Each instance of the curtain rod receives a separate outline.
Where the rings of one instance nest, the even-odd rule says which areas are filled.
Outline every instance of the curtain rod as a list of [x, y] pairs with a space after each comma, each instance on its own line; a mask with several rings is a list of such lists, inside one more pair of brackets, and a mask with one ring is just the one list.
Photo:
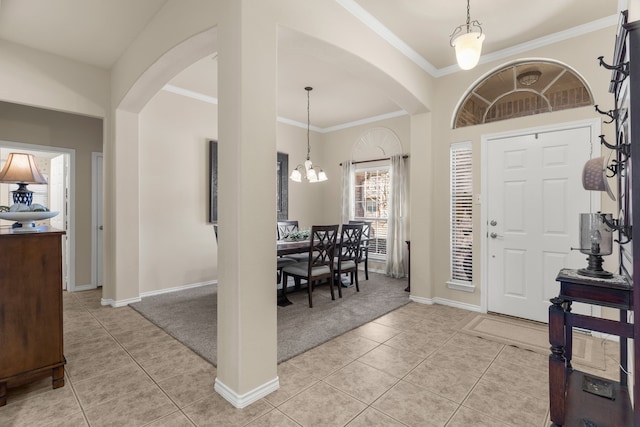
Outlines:
[[[351, 163], [353, 164], [366, 163], [371, 162], [382, 161], [386, 160], [390, 160], [390, 157], [385, 157], [387, 158], [382, 158], [367, 160], [359, 161], [355, 161]], [[410, 156], [405, 154], [405, 155], [401, 156], [404, 158], [402, 159], [406, 159]], [[342, 166], [342, 163], [339, 163], [339, 166]]]

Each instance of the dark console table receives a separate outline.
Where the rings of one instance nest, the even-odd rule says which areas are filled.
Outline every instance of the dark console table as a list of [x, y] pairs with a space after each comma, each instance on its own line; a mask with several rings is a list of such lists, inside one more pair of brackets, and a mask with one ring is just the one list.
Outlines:
[[[549, 309], [549, 339], [551, 346], [551, 354], [549, 358], [550, 415], [553, 426], [633, 426], [633, 416], [625, 371], [627, 367], [627, 339], [634, 337], [633, 324], [627, 322], [627, 312], [633, 309], [633, 290], [625, 276], [615, 275], [609, 279], [594, 278], [580, 275], [574, 269], [562, 269], [556, 278], [560, 285], [560, 294], [551, 300], [552, 304]], [[620, 336], [620, 346], [621, 366], [619, 382], [601, 378], [574, 370], [571, 364], [572, 352], [572, 335], [574, 327]], [[620, 313], [619, 321], [611, 320], [571, 313], [571, 305], [574, 301], [618, 309]]]

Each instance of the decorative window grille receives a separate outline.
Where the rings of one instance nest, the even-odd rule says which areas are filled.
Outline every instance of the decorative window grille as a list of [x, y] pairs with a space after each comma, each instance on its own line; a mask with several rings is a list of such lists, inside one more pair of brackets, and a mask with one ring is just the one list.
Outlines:
[[457, 283], [470, 284], [472, 280], [472, 206], [473, 199], [472, 184], [472, 151], [470, 142], [451, 144], [450, 153], [450, 198], [451, 202], [450, 209], [451, 273], [451, 281]]
[[355, 209], [354, 220], [366, 221], [372, 222], [369, 245], [369, 254], [371, 258], [382, 259], [386, 259], [387, 249], [387, 227], [389, 203], [390, 181], [390, 168], [387, 166], [374, 168], [356, 170], [355, 175], [354, 207]]

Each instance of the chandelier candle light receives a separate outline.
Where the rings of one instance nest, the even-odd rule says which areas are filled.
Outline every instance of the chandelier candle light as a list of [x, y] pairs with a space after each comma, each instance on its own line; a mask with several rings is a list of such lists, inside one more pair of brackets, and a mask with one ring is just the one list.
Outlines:
[[310, 159], [310, 112], [309, 103], [311, 87], [305, 87], [307, 94], [307, 156], [304, 164], [300, 164], [291, 172], [290, 179], [295, 182], [301, 182], [304, 173], [305, 179], [310, 183], [326, 181], [328, 179], [326, 173], [318, 166], [314, 167], [312, 162]]
[[[461, 69], [465, 70], [469, 70], [473, 68], [478, 64], [481, 54], [482, 44], [485, 37], [482, 30], [481, 24], [476, 20], [470, 21], [470, 9], [469, 0], [467, 0], [467, 18], [466, 23], [459, 26], [454, 30], [450, 37], [450, 45], [455, 48], [457, 62]], [[476, 27], [478, 31], [472, 31], [472, 27]], [[466, 28], [466, 32], [463, 34], [463, 28]]]

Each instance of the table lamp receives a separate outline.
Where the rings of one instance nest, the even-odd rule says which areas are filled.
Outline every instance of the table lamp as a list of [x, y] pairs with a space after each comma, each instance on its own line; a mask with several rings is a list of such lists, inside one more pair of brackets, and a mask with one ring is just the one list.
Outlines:
[[14, 183], [18, 184], [18, 189], [13, 191], [13, 202], [25, 204], [30, 207], [34, 193], [26, 188], [28, 184], [47, 184], [46, 180], [37, 167], [33, 154], [19, 153], [10, 153], [2, 171], [0, 171], [0, 182], [5, 183]]

